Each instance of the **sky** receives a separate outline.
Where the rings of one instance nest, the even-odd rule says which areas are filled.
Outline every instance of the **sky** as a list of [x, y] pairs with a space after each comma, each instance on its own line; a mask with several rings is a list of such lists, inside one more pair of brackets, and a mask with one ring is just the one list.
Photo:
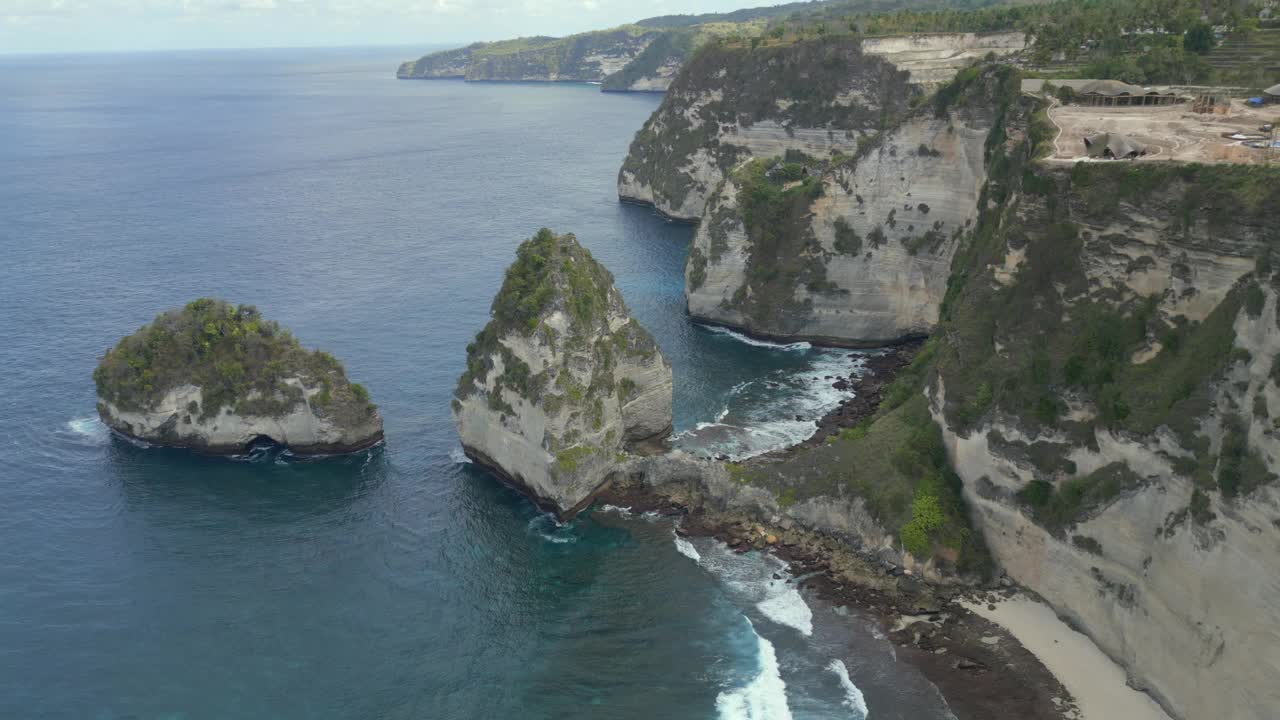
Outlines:
[[776, 4], [778, 0], [493, 0], [0, 0], [0, 54], [205, 48], [286, 47], [345, 45], [440, 45], [532, 35], [561, 35], [608, 27], [656, 15], [729, 11], [745, 7]]

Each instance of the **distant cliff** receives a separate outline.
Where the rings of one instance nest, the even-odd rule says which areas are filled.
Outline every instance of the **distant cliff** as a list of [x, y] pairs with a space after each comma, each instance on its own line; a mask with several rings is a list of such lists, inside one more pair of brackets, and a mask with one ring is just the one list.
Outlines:
[[630, 25], [608, 30], [583, 33], [562, 38], [536, 37], [488, 43], [476, 43], [463, 48], [429, 54], [415, 61], [403, 63], [396, 74], [401, 79], [463, 78], [471, 81], [600, 82], [607, 91], [664, 91], [689, 54], [712, 35], [711, 31], [697, 26], [674, 29]]
[[707, 46], [689, 61], [668, 90], [661, 106], [638, 132], [618, 175], [619, 198], [650, 205], [667, 217], [688, 222], [701, 219], [708, 200], [731, 167], [747, 158], [783, 156], [791, 150], [825, 161], [835, 154], [854, 155], [861, 144], [893, 126], [930, 92], [953, 77], [957, 71], [989, 53], [1004, 55], [1019, 51], [1025, 42], [1021, 33], [953, 34], [867, 40], [846, 36], [759, 43], [723, 42]]
[[689, 313], [695, 318], [774, 338], [815, 340], [829, 344], [876, 345], [929, 334], [936, 323], [955, 252], [966, 229], [977, 219], [979, 196], [988, 174], [985, 146], [1002, 121], [1017, 78], [1006, 68], [964, 72], [964, 86], [953, 90], [964, 102], [944, 103], [939, 97], [910, 109], [893, 107], [900, 115], [875, 135], [866, 136], [850, 156], [815, 157], [791, 148], [781, 157], [756, 159], [736, 167], [711, 195], [686, 262], [686, 292]]

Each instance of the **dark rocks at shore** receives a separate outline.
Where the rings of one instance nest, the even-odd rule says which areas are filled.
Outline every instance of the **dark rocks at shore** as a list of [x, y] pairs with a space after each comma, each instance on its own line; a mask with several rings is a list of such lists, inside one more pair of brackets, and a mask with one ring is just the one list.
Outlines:
[[834, 389], [852, 393], [852, 397], [842, 400], [839, 405], [817, 420], [818, 430], [808, 439], [795, 445], [759, 456], [760, 460], [774, 459], [786, 456], [800, 449], [821, 445], [830, 436], [838, 433], [843, 429], [853, 427], [874, 415], [880, 406], [885, 388], [893, 381], [900, 370], [908, 365], [923, 346], [923, 340], [915, 340], [888, 348], [872, 354], [850, 353], [848, 357], [852, 360], [863, 359], [863, 370], [861, 374], [848, 377], [827, 376]]
[[[875, 558], [873, 554], [863, 557], [848, 544], [798, 528], [771, 527], [746, 516], [717, 514], [691, 502], [689, 508], [658, 492], [623, 482], [606, 489], [596, 501], [629, 508], [632, 513], [654, 512], [662, 515], [681, 516], [674, 531], [681, 537], [715, 537], [737, 553], [768, 552], [787, 562], [786, 574], [777, 577], [808, 592], [841, 614], [857, 612], [874, 622], [896, 648], [898, 658], [914, 666], [939, 689], [958, 720], [1064, 720], [1073, 706], [1068, 692], [1045, 666], [1002, 628], [962, 607], [961, 598], [984, 600], [991, 593], [962, 586], [935, 586], [905, 572], [901, 567]], [[982, 642], [993, 637], [1001, 638], [997, 643]]]

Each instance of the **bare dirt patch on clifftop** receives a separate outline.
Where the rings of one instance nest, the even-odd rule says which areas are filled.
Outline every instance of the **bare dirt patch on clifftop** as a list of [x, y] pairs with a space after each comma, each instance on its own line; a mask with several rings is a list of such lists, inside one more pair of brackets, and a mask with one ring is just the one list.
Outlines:
[[1223, 136], [1237, 134], [1251, 136], [1260, 135], [1258, 128], [1264, 124], [1275, 122], [1280, 116], [1280, 107], [1251, 108], [1242, 101], [1234, 100], [1225, 114], [1192, 112], [1190, 103], [1162, 106], [1133, 106], [1107, 107], [1076, 105], [1055, 106], [1049, 110], [1049, 118], [1062, 131], [1055, 143], [1051, 161], [1076, 161], [1088, 159], [1083, 138], [1101, 133], [1119, 133], [1147, 145], [1148, 154], [1137, 162], [1166, 160], [1206, 163], [1264, 163], [1270, 155], [1268, 151], [1244, 146], [1241, 140]]

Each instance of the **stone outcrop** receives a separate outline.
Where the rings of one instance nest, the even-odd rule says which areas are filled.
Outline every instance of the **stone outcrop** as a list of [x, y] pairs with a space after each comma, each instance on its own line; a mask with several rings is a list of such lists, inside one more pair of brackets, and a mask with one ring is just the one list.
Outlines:
[[630, 452], [644, 452], [661, 446], [672, 430], [672, 372], [652, 337], [632, 318], [608, 271], [598, 264], [572, 235], [557, 236], [545, 229], [521, 245], [493, 306], [493, 318], [468, 347], [467, 370], [460, 379], [451, 408], [465, 453], [564, 517], [580, 510]]
[[744, 45], [718, 44], [695, 54], [672, 83], [662, 104], [637, 134], [618, 176], [618, 194], [622, 200], [650, 205], [667, 218], [692, 222], [702, 219], [708, 200], [730, 169], [747, 158], [783, 156], [791, 150], [824, 160], [835, 154], [852, 155], [866, 142], [908, 112], [914, 103], [955, 76], [957, 71], [992, 52], [1002, 56], [1022, 49], [1022, 35], [1007, 33], [979, 34], [963, 33], [860, 40], [850, 37], [828, 37], [753, 48]]
[[217, 300], [202, 299], [161, 315], [107, 352], [94, 373], [99, 417], [116, 433], [154, 445], [190, 448], [214, 454], [240, 454], [258, 442], [269, 441], [298, 454], [338, 454], [364, 449], [383, 440], [382, 421], [363, 386], [349, 382], [340, 363], [327, 353], [304, 350], [293, 336], [273, 322], [263, 320], [253, 306], [236, 306]]
[[[986, 143], [1009, 101], [1005, 70], [990, 68], [965, 83], [964, 101], [943, 105], [940, 98], [919, 107], [847, 158], [826, 162], [794, 150], [787, 156], [739, 165], [712, 194], [690, 250], [685, 274], [688, 311], [695, 319], [742, 329], [757, 335], [788, 340], [805, 339], [831, 344], [875, 346], [929, 333], [937, 322], [956, 247], [977, 217], [979, 197], [987, 178]], [[810, 190], [787, 181], [787, 172], [804, 174]]]

